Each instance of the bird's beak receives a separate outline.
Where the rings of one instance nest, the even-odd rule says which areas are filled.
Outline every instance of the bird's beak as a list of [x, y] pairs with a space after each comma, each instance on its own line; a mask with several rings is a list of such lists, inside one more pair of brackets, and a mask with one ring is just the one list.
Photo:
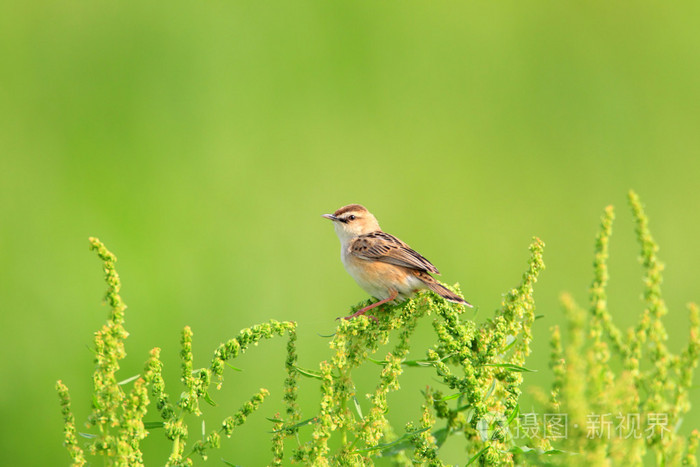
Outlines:
[[332, 214], [323, 214], [322, 217], [329, 219], [333, 221], [339, 220], [337, 218], [337, 217]]

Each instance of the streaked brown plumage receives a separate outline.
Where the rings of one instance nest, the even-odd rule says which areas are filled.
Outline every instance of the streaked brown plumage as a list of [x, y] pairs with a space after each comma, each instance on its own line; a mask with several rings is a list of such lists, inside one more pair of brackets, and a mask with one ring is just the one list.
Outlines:
[[381, 230], [375, 217], [360, 204], [352, 204], [338, 209], [335, 213], [322, 215], [334, 222], [334, 226], [341, 243], [341, 258], [347, 271], [363, 289], [380, 301], [360, 310], [349, 318], [359, 315], [379, 305], [398, 298], [402, 300], [411, 296], [420, 289], [428, 288], [447, 300], [470, 306], [463, 298], [448, 289], [431, 276], [430, 273], [439, 274], [438, 269], [428, 260], [396, 237]]
[[350, 249], [353, 254], [363, 259], [381, 261], [403, 267], [431, 272], [436, 274], [440, 274], [436, 267], [425, 258], [396, 237], [382, 231], [376, 231], [368, 234], [360, 235], [350, 242]]

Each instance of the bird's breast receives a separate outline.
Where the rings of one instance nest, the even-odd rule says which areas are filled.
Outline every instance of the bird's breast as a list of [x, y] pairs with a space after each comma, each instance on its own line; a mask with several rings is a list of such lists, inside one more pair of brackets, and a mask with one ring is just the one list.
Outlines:
[[406, 268], [381, 261], [361, 259], [350, 253], [348, 249], [344, 248], [341, 253], [342, 261], [346, 270], [364, 290], [375, 298], [384, 299], [392, 296], [392, 290], [397, 290], [403, 299], [413, 294], [417, 289], [424, 288], [424, 284], [420, 281]]

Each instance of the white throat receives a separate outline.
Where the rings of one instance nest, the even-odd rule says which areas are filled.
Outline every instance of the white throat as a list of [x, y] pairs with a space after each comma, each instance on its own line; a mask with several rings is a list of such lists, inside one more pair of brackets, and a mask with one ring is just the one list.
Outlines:
[[342, 223], [334, 222], [334, 228], [343, 248], [347, 247], [347, 246], [352, 239], [356, 237], [355, 234], [347, 231]]

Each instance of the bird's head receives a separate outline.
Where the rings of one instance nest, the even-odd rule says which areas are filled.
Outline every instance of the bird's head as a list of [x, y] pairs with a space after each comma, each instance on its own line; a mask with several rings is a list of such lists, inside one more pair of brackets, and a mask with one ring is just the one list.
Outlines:
[[339, 209], [332, 214], [324, 214], [323, 217], [332, 220], [337, 234], [341, 241], [348, 240], [357, 236], [380, 230], [379, 224], [376, 219], [364, 206], [357, 204], [350, 204]]

